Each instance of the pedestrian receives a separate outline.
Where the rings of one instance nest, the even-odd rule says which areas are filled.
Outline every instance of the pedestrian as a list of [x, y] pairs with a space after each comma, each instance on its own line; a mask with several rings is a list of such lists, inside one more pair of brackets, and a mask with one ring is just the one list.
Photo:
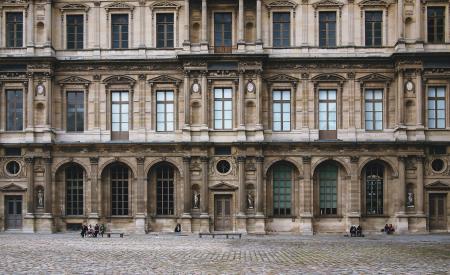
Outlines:
[[85, 226], [83, 224], [81, 227], [81, 233], [80, 233], [82, 238], [86, 237], [85, 236], [85, 232], [86, 234], [85, 230]]
[[102, 224], [100, 226], [100, 233], [103, 239], [103, 236], [105, 232], [105, 226], [106, 225]]
[[97, 237], [99, 233], [99, 226], [97, 223], [94, 228], [94, 237]]

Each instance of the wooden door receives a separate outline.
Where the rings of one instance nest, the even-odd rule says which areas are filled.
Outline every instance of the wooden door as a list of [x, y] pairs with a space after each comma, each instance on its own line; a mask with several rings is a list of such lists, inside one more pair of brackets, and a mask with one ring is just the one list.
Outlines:
[[22, 227], [22, 196], [5, 196], [5, 200], [6, 222], [6, 229], [21, 229]]
[[430, 194], [429, 207], [429, 224], [430, 230], [434, 230], [447, 229], [446, 208], [446, 194]]
[[231, 195], [216, 195], [215, 198], [215, 231], [232, 231], [233, 227], [232, 228], [231, 206]]

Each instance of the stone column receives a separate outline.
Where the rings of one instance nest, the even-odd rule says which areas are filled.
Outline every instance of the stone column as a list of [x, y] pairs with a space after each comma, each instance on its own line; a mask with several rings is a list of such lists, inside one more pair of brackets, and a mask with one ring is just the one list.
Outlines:
[[139, 2], [140, 22], [140, 37], [139, 48], [144, 49], [145, 47], [145, 10], [146, 6], [145, 5], [145, 1], [140, 0]]
[[[52, 93], [52, 87], [53, 89], [52, 80], [52, 75], [50, 74], [46, 76], [47, 82], [46, 92], [47, 100], [46, 98], [47, 103], [46, 110], [46, 122], [45, 120], [46, 128], [50, 129], [52, 126], [52, 108], [53, 104], [52, 99], [53, 98]], [[86, 112], [88, 112], [87, 107], [89, 106], [85, 106]], [[87, 94], [86, 97], [87, 99]]]
[[398, 159], [398, 174], [399, 178], [398, 179], [397, 200], [397, 207], [396, 212], [400, 214], [404, 214], [405, 212], [405, 204], [406, 194], [405, 173], [405, 164], [407, 157], [408, 156], [400, 156]]
[[245, 175], [245, 165], [246, 157], [244, 156], [238, 156], [237, 159], [238, 167], [238, 171], [239, 191], [239, 198], [238, 202], [239, 206], [239, 216], [245, 216], [246, 210], [246, 196]]
[[27, 97], [27, 128], [32, 131], [34, 127], [34, 80], [33, 73], [29, 73], [27, 74], [28, 78], [28, 82]]
[[239, 83], [238, 87], [239, 91], [238, 90], [239, 95], [238, 108], [238, 118], [239, 128], [241, 129], [245, 129], [245, 101], [244, 82], [244, 72], [240, 72], [239, 75]]
[[90, 208], [90, 212], [88, 215], [89, 220], [96, 221], [99, 219], [99, 207], [98, 178], [99, 178], [98, 171], [98, 167], [99, 157], [90, 157], [89, 160], [90, 160], [91, 170], [90, 178], [91, 184], [91, 195]]
[[34, 233], [35, 231], [35, 221], [34, 208], [35, 210], [34, 201], [34, 164], [35, 160], [34, 157], [27, 157], [26, 156], [25, 161], [27, 164], [27, 212], [25, 218], [24, 216], [23, 232], [30, 233]]
[[184, 156], [183, 159], [183, 170], [184, 174], [183, 178], [184, 180], [184, 184], [183, 188], [184, 190], [183, 207], [183, 211], [181, 228], [182, 232], [192, 232], [191, 213], [190, 213], [192, 208], [191, 203], [192, 202], [191, 185], [190, 177], [191, 177], [190, 171], [190, 167], [191, 157], [189, 156]]
[[209, 202], [209, 194], [208, 173], [208, 169], [209, 157], [205, 156], [201, 156], [200, 160], [202, 164], [202, 187], [200, 199], [200, 206], [201, 210], [200, 219], [201, 217], [200, 226], [200, 231], [203, 232], [209, 232], [209, 206], [208, 208]]
[[262, 0], [256, 0], [256, 44], [262, 45], [263, 44], [262, 37], [262, 4]]
[[135, 216], [135, 234], [146, 234], [146, 228], [145, 224], [146, 224], [145, 206], [144, 202], [145, 202], [146, 193], [145, 191], [146, 179], [144, 169], [145, 157], [136, 157], [137, 165], [137, 178], [136, 187], [137, 193], [136, 191], [137, 201], [137, 212]]
[[256, 128], [261, 129], [263, 128], [261, 120], [262, 99], [262, 89], [261, 72], [257, 70], [256, 79], [256, 124]]
[[424, 127], [423, 120], [423, 97], [424, 99], [423, 93], [422, 74], [421, 70], [417, 70], [416, 88], [416, 97], [417, 103], [416, 101], [417, 111], [417, 128], [422, 128]]
[[52, 2], [51, 0], [47, 0], [45, 6], [45, 32], [46, 36], [45, 37], [45, 41], [44, 46], [49, 47], [52, 45]]
[[[95, 13], [95, 25], [96, 33], [99, 34], [100, 34], [100, 19], [101, 21], [100, 14], [100, 4], [102, 4], [98, 1], [96, 1], [95, 3], [94, 1]], [[100, 47], [100, 35], [95, 35], [94, 44], [94, 48], [99, 49]]]
[[188, 0], [184, 0], [184, 15], [185, 19], [184, 30], [184, 37], [183, 46], [189, 46], [190, 44], [190, 1]]
[[416, 187], [417, 193], [415, 205], [416, 207], [416, 213], [419, 214], [424, 214], [424, 163], [423, 165], [424, 157], [422, 156], [418, 156], [416, 160], [417, 160], [417, 171], [416, 169], [417, 177]]
[[404, 126], [404, 98], [403, 79], [403, 70], [399, 69], [398, 73], [397, 84], [397, 91], [398, 99], [397, 106], [398, 110], [397, 115], [398, 125], [399, 127]]
[[238, 39], [237, 43], [238, 45], [238, 50], [244, 51], [245, 49], [244, 30], [244, 0], [239, 0], [238, 15]]
[[311, 156], [305, 156], [302, 158], [303, 168], [303, 189], [301, 201], [303, 204], [303, 213], [299, 216], [301, 217], [300, 230], [303, 235], [313, 235], [312, 222], [313, 217], [312, 212], [312, 192], [311, 169]]
[[185, 71], [184, 76], [184, 101], [184, 127], [187, 128], [190, 126], [190, 80], [190, 76], [188, 71]]
[[309, 29], [308, 22], [308, 6], [307, 4], [303, 4], [302, 7], [302, 13], [301, 17], [302, 21], [302, 41], [301, 45], [303, 46], [307, 46], [308, 44], [308, 27]]
[[52, 197], [53, 193], [52, 182], [52, 158], [50, 157], [46, 157], [45, 159], [44, 157], [45, 169], [45, 178], [44, 201], [44, 209], [45, 213], [51, 215], [52, 213]]
[[207, 22], [208, 17], [207, 10], [207, 0], [202, 0], [202, 16], [201, 35], [201, 50], [204, 51], [208, 51], [208, 40], [207, 31], [208, 27]]
[[207, 74], [206, 72], [202, 72], [201, 81], [202, 102], [202, 125], [204, 128], [208, 128], [208, 92], [209, 94], [207, 80], [206, 76]]
[[355, 156], [351, 156], [353, 157], [350, 157], [351, 168], [350, 181], [351, 181], [349, 193], [349, 214], [355, 217], [359, 217], [360, 213], [360, 191], [359, 176], [357, 173], [358, 169], [359, 157]]
[[403, 0], [398, 0], [397, 9], [397, 20], [398, 36], [397, 34], [398, 39], [400, 42], [404, 42], [404, 30], [403, 9]]
[[33, 51], [33, 47], [35, 46], [34, 35], [34, 9], [35, 5], [31, 4], [28, 8], [29, 9], [28, 13], [27, 24], [27, 47], [32, 49], [31, 50]]
[[264, 157], [260, 155], [255, 157], [256, 163], [256, 200], [255, 198], [256, 204], [255, 227], [253, 233], [260, 234], [265, 234], [265, 227], [264, 204], [264, 167], [263, 169], [264, 161]]

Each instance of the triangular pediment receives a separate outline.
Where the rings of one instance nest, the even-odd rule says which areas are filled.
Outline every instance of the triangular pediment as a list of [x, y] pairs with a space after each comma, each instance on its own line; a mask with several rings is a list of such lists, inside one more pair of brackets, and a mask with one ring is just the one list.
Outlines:
[[134, 8], [134, 6], [121, 2], [115, 2], [117, 3], [113, 3], [106, 6], [105, 7], [106, 10], [115, 9], [124, 9], [133, 10]]
[[168, 8], [177, 9], [181, 6], [176, 3], [171, 1], [159, 1], [161, 2], [156, 2], [153, 4], [151, 6], [152, 9], [159, 9]]
[[363, 82], [391, 82], [392, 80], [392, 78], [386, 76], [381, 74], [375, 73], [374, 73], [362, 77], [358, 79], [358, 81]]
[[346, 80], [345, 78], [340, 75], [336, 74], [321, 74], [312, 78], [312, 81], [317, 82], [321, 82], [319, 81], [326, 82], [341, 82]]
[[362, 7], [387, 7], [391, 4], [390, 1], [382, 0], [364, 0], [358, 3], [358, 5]]
[[81, 4], [67, 4], [60, 8], [61, 11], [69, 11], [82, 10], [86, 12], [89, 10], [89, 7], [85, 5]]
[[59, 81], [58, 84], [62, 85], [73, 84], [89, 85], [92, 82], [88, 80], [77, 76], [71, 76], [69, 77], [68, 77]]
[[114, 75], [116, 76], [111, 76], [105, 79], [104, 80], [103, 82], [110, 85], [119, 84], [133, 85], [137, 82], [134, 79], [128, 76], [124, 75]]
[[149, 80], [148, 79], [148, 83], [152, 84], [159, 83], [172, 83], [176, 85], [177, 85], [181, 82], [182, 82], [181, 80], [167, 75], [163, 75], [156, 77]]
[[0, 7], [22, 7], [24, 8], [28, 6], [29, 2], [29, 0], [2, 0], [0, 4]]
[[285, 74], [280, 74], [267, 78], [266, 79], [267, 82], [276, 82], [291, 83], [295, 83], [299, 82], [299, 79]]
[[266, 4], [266, 5], [269, 9], [271, 8], [278, 7], [285, 7], [294, 8], [298, 5], [296, 3], [291, 1], [285, 0], [280, 0], [278, 1], [274, 1], [270, 3]]
[[238, 189], [238, 187], [227, 183], [225, 182], [221, 182], [219, 183], [209, 187], [211, 190], [222, 191], [232, 191]]
[[342, 2], [334, 0], [322, 0], [317, 2], [312, 4], [312, 5], [314, 8], [315, 9], [322, 7], [336, 7], [341, 8], [344, 4]]
[[437, 182], [434, 182], [425, 186], [425, 188], [430, 189], [450, 189], [450, 185], [446, 183], [439, 181], [435, 181]]
[[26, 188], [24, 188], [14, 183], [11, 183], [1, 188], [0, 189], [1, 192], [22, 192], [26, 191]]

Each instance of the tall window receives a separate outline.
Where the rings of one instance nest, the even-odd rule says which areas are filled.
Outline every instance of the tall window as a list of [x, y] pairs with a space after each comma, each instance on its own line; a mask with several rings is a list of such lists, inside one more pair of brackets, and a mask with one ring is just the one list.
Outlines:
[[6, 13], [6, 43], [7, 47], [22, 47], [23, 45], [23, 13], [21, 12], [10, 12]]
[[173, 13], [168, 14], [170, 13], [165, 14], [163, 13], [159, 13], [156, 18], [157, 38], [157, 47], [160, 48], [173, 48], [174, 46], [174, 17]]
[[365, 126], [366, 130], [383, 130], [383, 90], [365, 90]]
[[67, 93], [67, 131], [80, 132], [84, 131], [84, 92], [80, 91], [71, 91]]
[[337, 185], [338, 167], [332, 164], [328, 164], [320, 168], [319, 173], [319, 197], [320, 211], [320, 215], [337, 215]]
[[214, 13], [214, 42], [215, 52], [220, 53], [230, 53], [232, 48], [232, 13]]
[[384, 179], [383, 181], [384, 167], [377, 164], [375, 165], [369, 165], [366, 169], [365, 181], [366, 187], [366, 213], [369, 215], [379, 215], [383, 214], [383, 189]]
[[129, 31], [128, 14], [113, 14], [111, 15], [112, 33], [112, 48], [117, 49], [124, 49], [128, 48], [128, 40]]
[[123, 165], [114, 165], [110, 168], [111, 178], [111, 215], [128, 215], [129, 210], [129, 196], [128, 194], [129, 172], [127, 167]]
[[156, 193], [157, 197], [156, 202], [157, 200], [157, 215], [174, 215], [174, 172], [173, 168], [169, 165], [161, 165], [156, 168], [157, 174], [157, 191]]
[[290, 119], [291, 113], [290, 107], [291, 102], [290, 95], [290, 90], [284, 91], [273, 91], [273, 131], [291, 131], [291, 117]]
[[276, 47], [289, 47], [290, 45], [290, 13], [278, 12], [277, 13], [273, 13], [273, 46]]
[[111, 95], [112, 102], [111, 111], [111, 115], [112, 137], [114, 139], [128, 139], [129, 121], [129, 100], [127, 91], [114, 91]]
[[428, 127], [431, 128], [441, 129], [445, 128], [446, 120], [445, 92], [445, 87], [429, 87], [428, 90]]
[[83, 49], [84, 40], [83, 42], [84, 34], [84, 28], [83, 15], [67, 15], [66, 19], [67, 21], [66, 29], [67, 37], [67, 49]]
[[366, 11], [365, 14], [365, 45], [368, 46], [381, 46], [382, 44], [382, 17], [383, 13], [380, 11]]
[[274, 166], [273, 171], [273, 212], [274, 216], [282, 216], [291, 215], [291, 199], [292, 177], [292, 167], [287, 164], [282, 163]]
[[174, 95], [173, 91], [157, 91], [156, 96], [157, 100], [156, 105], [157, 103], [157, 131], [174, 131]]
[[427, 9], [428, 27], [427, 25], [428, 37], [428, 42], [431, 43], [443, 43], [445, 39], [444, 40], [445, 32], [444, 28], [445, 26], [445, 8], [443, 7], [428, 7]]
[[319, 91], [319, 110], [318, 115], [319, 113], [319, 130], [323, 132], [320, 134], [322, 134], [321, 138], [336, 138], [337, 120], [337, 90], [327, 90], [323, 89]]
[[6, 129], [9, 131], [19, 131], [23, 130], [23, 95], [22, 90], [6, 90], [6, 109], [7, 107], [6, 114]]
[[66, 215], [83, 215], [83, 200], [84, 196], [83, 189], [83, 170], [80, 166], [76, 165], [71, 165], [65, 169], [66, 194]]
[[319, 12], [319, 46], [322, 47], [335, 47], [336, 45], [336, 12]]
[[214, 91], [214, 129], [232, 129], [232, 88], [215, 88]]

